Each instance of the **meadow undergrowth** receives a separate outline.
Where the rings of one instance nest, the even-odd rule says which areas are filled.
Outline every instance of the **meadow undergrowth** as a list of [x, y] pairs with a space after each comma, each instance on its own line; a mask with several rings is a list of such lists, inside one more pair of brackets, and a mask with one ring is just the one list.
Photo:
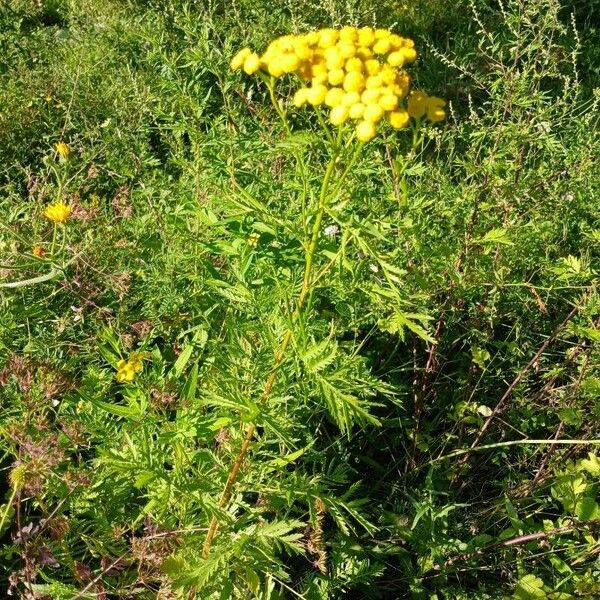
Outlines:
[[[328, 2], [14, 0], [0, 5], [0, 590], [3, 597], [74, 600], [81, 598], [228, 599], [232, 598], [590, 599], [600, 595], [598, 272], [598, 141], [597, 2], [526, 0], [395, 3], [332, 0]], [[408, 96], [408, 81], [345, 77], [375, 63], [346, 67], [356, 48], [322, 49], [328, 72], [304, 93], [298, 77], [320, 77], [311, 41], [289, 37], [261, 62], [245, 46], [262, 54], [274, 38], [330, 28], [354, 40], [356, 26], [399, 34], [375, 56], [401, 72], [409, 61], [410, 87], [436, 96]]]

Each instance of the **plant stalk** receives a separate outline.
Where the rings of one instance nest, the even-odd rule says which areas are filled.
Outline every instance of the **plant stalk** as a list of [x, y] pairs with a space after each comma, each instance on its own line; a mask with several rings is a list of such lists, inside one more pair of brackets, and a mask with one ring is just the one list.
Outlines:
[[[318, 210], [312, 230], [311, 239], [307, 252], [302, 286], [292, 317], [292, 324], [297, 320], [311, 290], [313, 264], [319, 240], [322, 223], [327, 203], [329, 187], [339, 153], [338, 148], [334, 150], [325, 172], [320, 192]], [[241, 446], [231, 469], [219, 501], [219, 508], [226, 507], [232, 495], [234, 486], [246, 455], [256, 430], [256, 424], [250, 423]], [[277, 370], [283, 359], [292, 338], [292, 329], [288, 328], [275, 355], [272, 370], [266, 382], [260, 401], [264, 403], [268, 400], [277, 377]], [[203, 548], [203, 557], [207, 558], [219, 525], [218, 518], [214, 515], [211, 520]], [[346, 170], [343, 174], [344, 178], [348, 171]], [[339, 190], [339, 183], [335, 188]]]

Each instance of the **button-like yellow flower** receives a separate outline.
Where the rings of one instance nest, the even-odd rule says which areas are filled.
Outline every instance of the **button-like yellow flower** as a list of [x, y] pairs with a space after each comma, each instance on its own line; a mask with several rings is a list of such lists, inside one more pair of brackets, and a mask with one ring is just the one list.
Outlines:
[[399, 103], [410, 93], [411, 77], [402, 67], [417, 58], [414, 41], [384, 29], [360, 28], [348, 26], [340, 29], [327, 28], [302, 34], [281, 36], [273, 40], [261, 56], [246, 48], [238, 52], [231, 61], [231, 69], [242, 69], [250, 75], [262, 70], [276, 78], [293, 72], [306, 83], [293, 95], [292, 104], [299, 108], [308, 103], [315, 106], [325, 104], [330, 108], [329, 121], [335, 126], [341, 126], [349, 119], [357, 120], [356, 137], [365, 143], [377, 134], [376, 124], [385, 117], [390, 126], [397, 129], [407, 126], [411, 117], [418, 119], [426, 117], [432, 124], [445, 118], [444, 101], [421, 92], [413, 92], [408, 100], [406, 109]]
[[394, 67], [402, 67], [405, 61], [405, 56], [402, 50], [397, 50], [389, 54], [387, 59], [389, 64]]
[[247, 242], [249, 246], [253, 247], [257, 247], [258, 244], [260, 239], [260, 233], [254, 232], [248, 236]]
[[44, 216], [55, 223], [65, 223], [71, 215], [72, 210], [68, 205], [61, 201], [56, 202], [47, 206], [44, 212]]
[[413, 91], [408, 100], [407, 108], [410, 116], [417, 119], [423, 117], [427, 111], [427, 100], [428, 98], [426, 93], [419, 91]]
[[344, 80], [345, 75], [345, 71], [342, 69], [334, 69], [329, 71], [328, 76], [328, 81], [330, 85], [334, 86], [338, 86], [342, 84]]
[[301, 88], [296, 91], [292, 101], [294, 105], [299, 108], [306, 104], [308, 100], [308, 88]]
[[446, 115], [445, 111], [443, 109], [446, 103], [443, 99], [434, 96], [427, 98], [427, 118], [433, 123], [441, 121], [445, 119]]
[[343, 87], [346, 92], [361, 92], [364, 88], [364, 78], [362, 74], [356, 71], [350, 71], [346, 76], [344, 80]]
[[368, 47], [372, 46], [375, 40], [375, 33], [372, 29], [368, 27], [364, 27], [358, 31], [358, 41], [361, 46]]
[[242, 68], [246, 59], [252, 52], [250, 48], [246, 47], [241, 50], [235, 54], [230, 63], [230, 68], [233, 70], [238, 70]]
[[352, 119], [357, 120], [362, 118], [364, 114], [365, 109], [365, 105], [360, 102], [358, 102], [349, 107], [349, 117]]
[[332, 108], [342, 104], [345, 94], [341, 88], [331, 88], [327, 93], [325, 99], [325, 104]]
[[386, 93], [380, 97], [378, 102], [381, 107], [386, 111], [393, 111], [397, 108], [398, 104], [398, 97], [393, 94]]
[[370, 104], [365, 107], [363, 118], [364, 120], [369, 122], [376, 123], [382, 119], [384, 115], [384, 109], [378, 104]]
[[40, 258], [44, 257], [46, 253], [43, 247], [38, 245], [37, 245], [33, 247], [32, 251], [33, 255], [39, 258]]
[[319, 84], [309, 88], [307, 96], [308, 102], [313, 105], [316, 106], [324, 103], [328, 91], [326, 85]]
[[258, 71], [260, 69], [261, 63], [259, 56], [255, 53], [252, 53], [246, 57], [243, 64], [243, 69], [246, 74], [251, 75]]
[[71, 151], [69, 145], [63, 141], [61, 141], [56, 144], [55, 149], [61, 158], [66, 160], [70, 157], [71, 153]]
[[389, 121], [391, 126], [396, 129], [400, 129], [404, 127], [408, 124], [410, 118], [408, 112], [403, 110], [401, 111], [394, 111], [389, 114]]
[[335, 107], [331, 110], [330, 117], [330, 122], [335, 126], [341, 125], [346, 122], [349, 116], [349, 112], [348, 107], [341, 105]]
[[365, 143], [369, 141], [375, 137], [376, 133], [376, 129], [375, 125], [371, 122], [367, 121], [362, 121], [357, 125], [356, 132], [356, 136], [358, 140]]

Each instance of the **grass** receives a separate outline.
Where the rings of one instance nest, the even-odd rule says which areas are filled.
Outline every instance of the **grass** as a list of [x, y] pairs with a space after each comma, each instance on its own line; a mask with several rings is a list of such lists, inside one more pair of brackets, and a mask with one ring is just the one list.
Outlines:
[[[599, 227], [597, 26], [598, 3], [523, 0], [400, 3], [349, 1], [279, 3], [82, 0], [19, 0], [0, 7], [0, 530], [0, 592], [27, 599], [124, 598], [240, 598], [593, 599], [600, 591], [597, 535], [600, 527], [598, 441], [598, 257]], [[261, 80], [230, 71], [229, 60], [245, 44], [261, 51], [276, 35], [344, 24], [382, 26], [414, 38], [421, 57], [412, 69], [416, 86], [448, 100], [446, 122], [427, 129], [424, 147], [412, 156], [410, 131], [385, 131], [361, 150], [342, 184], [335, 183], [352, 159], [351, 148], [338, 149], [329, 191], [318, 201], [331, 151], [313, 111], [290, 107], [293, 84], [285, 79], [275, 91], [290, 121], [287, 133]], [[59, 197], [74, 211], [65, 226], [52, 227], [43, 211]], [[130, 384], [116, 381], [120, 361], [129, 359], [142, 351], [142, 369]], [[60, 160], [54, 146], [66, 141], [72, 155]], [[224, 487], [235, 463], [240, 470], [231, 489]]]

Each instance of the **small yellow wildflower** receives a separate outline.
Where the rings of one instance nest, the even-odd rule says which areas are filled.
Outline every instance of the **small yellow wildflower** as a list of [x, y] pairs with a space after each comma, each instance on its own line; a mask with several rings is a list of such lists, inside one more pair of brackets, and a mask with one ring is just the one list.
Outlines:
[[63, 141], [61, 141], [56, 144], [55, 149], [61, 158], [66, 160], [70, 157], [71, 153], [71, 151], [69, 145]]
[[128, 383], [133, 381], [138, 373], [142, 371], [143, 367], [142, 360], [148, 357], [150, 353], [144, 352], [132, 352], [127, 360], [121, 359], [117, 364], [117, 370], [116, 379], [121, 383]]
[[349, 111], [347, 106], [340, 105], [333, 108], [330, 114], [330, 121], [333, 125], [338, 126], [343, 124], [347, 120], [349, 116]]
[[408, 124], [410, 118], [408, 113], [403, 110], [399, 111], [395, 111], [390, 113], [389, 117], [389, 121], [391, 126], [396, 129], [400, 129], [404, 127]]
[[246, 58], [252, 54], [251, 49], [246, 47], [241, 50], [235, 55], [231, 61], [230, 66], [232, 70], [237, 70], [242, 68], [244, 64]]
[[32, 251], [33, 255], [39, 258], [40, 258], [44, 257], [46, 253], [43, 247], [38, 245], [34, 246]]
[[416, 119], [423, 117], [427, 111], [427, 102], [428, 98], [426, 93], [419, 91], [413, 91], [408, 100], [407, 109], [410, 116]]
[[47, 206], [44, 212], [45, 217], [51, 221], [55, 223], [65, 223], [71, 215], [72, 210], [68, 205], [61, 201], [58, 201], [54, 203]]
[[256, 232], [252, 232], [248, 237], [247, 241], [248, 245], [252, 247], [256, 247], [258, 245], [260, 238], [260, 234]]
[[446, 115], [445, 111], [443, 109], [446, 103], [443, 99], [433, 96], [428, 98], [427, 103], [427, 118], [433, 123], [441, 121], [445, 119]]
[[252, 53], [244, 59], [243, 69], [246, 74], [251, 75], [258, 71], [261, 65], [261, 61], [257, 53]]
[[356, 131], [356, 135], [358, 140], [362, 142], [367, 142], [374, 138], [376, 134], [376, 129], [374, 123], [367, 121], [361, 121], [357, 126]]

